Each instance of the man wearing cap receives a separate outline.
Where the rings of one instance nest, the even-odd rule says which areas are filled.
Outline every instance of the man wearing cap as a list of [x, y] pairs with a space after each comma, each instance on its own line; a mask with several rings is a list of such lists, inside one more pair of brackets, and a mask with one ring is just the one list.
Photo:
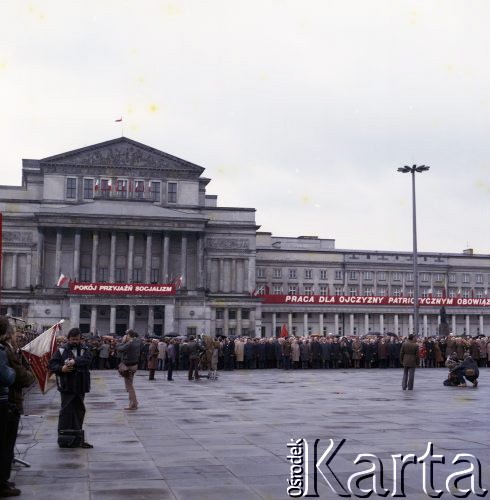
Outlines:
[[400, 361], [404, 369], [402, 384], [402, 390], [413, 390], [415, 370], [419, 363], [419, 348], [414, 335], [410, 334], [407, 341], [405, 341], [402, 345], [400, 353]]

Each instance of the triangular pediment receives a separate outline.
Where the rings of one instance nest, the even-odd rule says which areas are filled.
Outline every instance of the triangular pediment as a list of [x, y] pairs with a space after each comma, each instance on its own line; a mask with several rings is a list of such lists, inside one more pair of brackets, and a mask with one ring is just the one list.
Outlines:
[[41, 160], [41, 164], [58, 165], [71, 165], [97, 167], [147, 168], [173, 171], [177, 170], [201, 175], [205, 168], [199, 166], [125, 137], [116, 139], [49, 157]]

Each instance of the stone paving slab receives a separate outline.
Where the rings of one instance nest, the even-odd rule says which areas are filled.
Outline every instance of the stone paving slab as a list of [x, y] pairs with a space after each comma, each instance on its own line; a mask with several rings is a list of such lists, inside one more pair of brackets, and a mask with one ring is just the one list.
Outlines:
[[[54, 390], [43, 396], [34, 390], [28, 396], [17, 448], [20, 456], [32, 464], [30, 468], [15, 466], [15, 481], [24, 493], [21, 498], [46, 499], [70, 498], [85, 499], [159, 499], [206, 500], [285, 499], [290, 466], [286, 444], [292, 439], [306, 438], [310, 446], [319, 438], [322, 453], [330, 441], [346, 440], [331, 466], [344, 484], [350, 475], [362, 469], [353, 463], [359, 453], [373, 453], [383, 462], [387, 488], [392, 487], [392, 453], [414, 453], [421, 457], [430, 442], [434, 443], [434, 453], [445, 454], [446, 463], [435, 465], [434, 481], [441, 488], [448, 474], [456, 470], [451, 462], [457, 453], [472, 453], [482, 462], [482, 485], [490, 490], [490, 369], [481, 369], [479, 389], [442, 387], [445, 369], [417, 369], [414, 391], [401, 391], [401, 370], [263, 370], [223, 372], [218, 381], [189, 382], [184, 372], [176, 372], [174, 384], [167, 383], [161, 372], [157, 372], [157, 381], [149, 383], [146, 372], [138, 372], [134, 381], [141, 408], [134, 412], [124, 412], [127, 401], [122, 379], [113, 371], [92, 371], [93, 390], [86, 398], [87, 413], [85, 426], [87, 439], [96, 447], [90, 450], [61, 450], [56, 445], [59, 396]], [[405, 491], [409, 499], [429, 498], [422, 490], [421, 465], [406, 468]], [[338, 498], [323, 481], [317, 486], [322, 498]], [[313, 470], [312, 456], [306, 461]], [[446, 490], [442, 498], [453, 497]]]

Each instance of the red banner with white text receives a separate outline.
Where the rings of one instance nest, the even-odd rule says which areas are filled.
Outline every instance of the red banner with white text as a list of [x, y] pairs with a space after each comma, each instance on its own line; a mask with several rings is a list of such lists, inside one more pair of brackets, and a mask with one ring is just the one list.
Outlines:
[[99, 283], [75, 282], [71, 281], [69, 285], [69, 291], [71, 294], [92, 295], [149, 295], [154, 296], [175, 295], [176, 291], [176, 287], [175, 284], [155, 284], [133, 283]]
[[[265, 304], [299, 304], [347, 306], [353, 305], [384, 306], [413, 306], [414, 302], [413, 298], [409, 297], [373, 296], [350, 296], [296, 295], [270, 295], [255, 295]], [[419, 299], [419, 306], [446, 307], [490, 307], [490, 298], [463, 298], [459, 297], [449, 298], [424, 297]]]

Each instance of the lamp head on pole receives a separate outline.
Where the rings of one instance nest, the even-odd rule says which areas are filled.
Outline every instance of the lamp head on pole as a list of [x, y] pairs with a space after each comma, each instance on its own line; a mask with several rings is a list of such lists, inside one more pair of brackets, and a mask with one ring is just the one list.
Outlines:
[[421, 165], [422, 166], [413, 165], [412, 167], [406, 166], [398, 168], [397, 171], [403, 173], [413, 173], [417, 172], [421, 173], [422, 172], [427, 171], [431, 168], [429, 166]]

